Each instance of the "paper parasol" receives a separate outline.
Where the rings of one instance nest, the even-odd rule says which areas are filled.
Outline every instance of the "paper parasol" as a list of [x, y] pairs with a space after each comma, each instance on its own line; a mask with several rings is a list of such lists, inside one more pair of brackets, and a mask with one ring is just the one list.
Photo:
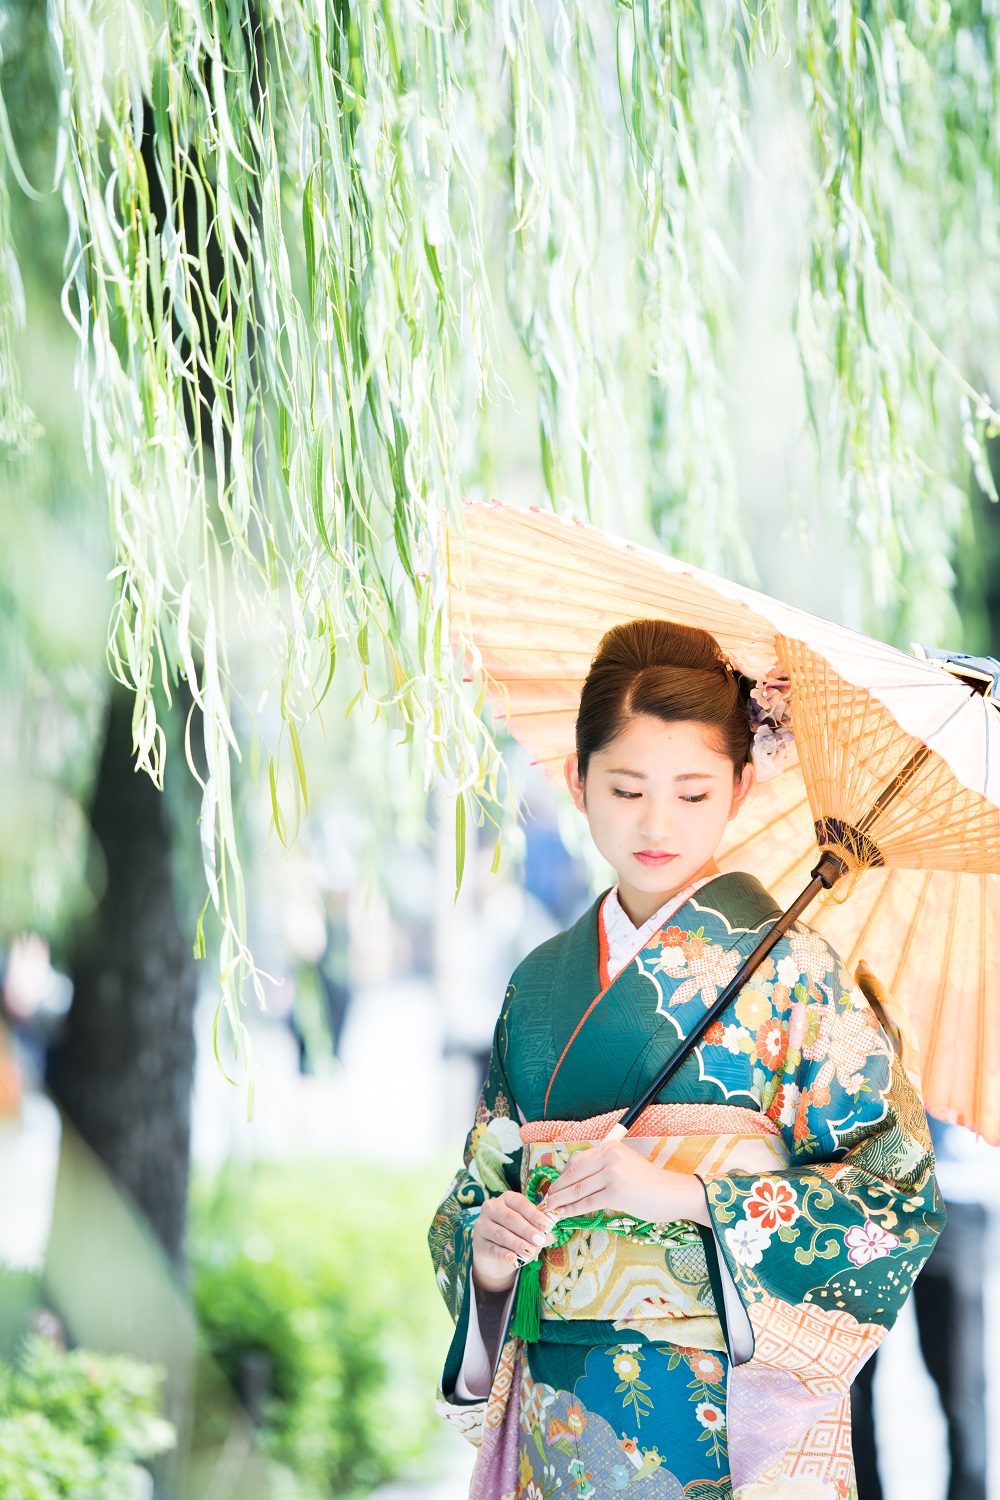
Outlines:
[[919, 1040], [925, 1101], [931, 1110], [1000, 1142], [1000, 1003], [990, 1003], [1000, 948], [1000, 710], [993, 699], [931, 661], [923, 660], [658, 553], [621, 542], [588, 525], [494, 504], [465, 506], [462, 529], [449, 529], [452, 631], [481, 660], [495, 711], [555, 779], [572, 745], [581, 686], [602, 634], [614, 624], [638, 618], [661, 618], [709, 629], [741, 673], [774, 684], [787, 677], [792, 740], [762, 767], [775, 774], [761, 781], [736, 819], [718, 858], [723, 868], [754, 872], [782, 903], [797, 893], [823, 858], [855, 870], [847, 901], [832, 890], [809, 913], [809, 922], [827, 937], [851, 969], [863, 957], [906, 1010]]

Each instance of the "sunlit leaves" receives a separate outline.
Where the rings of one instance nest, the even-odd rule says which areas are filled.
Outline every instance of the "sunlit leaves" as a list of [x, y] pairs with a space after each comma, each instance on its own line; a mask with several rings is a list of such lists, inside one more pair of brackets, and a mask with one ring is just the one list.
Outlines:
[[[452, 655], [441, 531], [483, 449], [487, 403], [506, 394], [495, 314], [501, 302], [526, 355], [537, 403], [538, 463], [552, 505], [661, 542], [686, 558], [745, 576], [753, 569], [731, 433], [733, 327], [742, 308], [746, 197], [764, 80], [804, 143], [797, 169], [809, 199], [795, 314], [819, 490], [848, 523], [854, 568], [876, 624], [904, 634], [912, 599], [936, 631], [950, 626], [951, 557], [970, 467], [989, 491], [981, 440], [994, 412], [981, 387], [1000, 376], [960, 330], [998, 325], [997, 22], [971, 5], [895, 7], [810, 0], [675, 0], [470, 0], [259, 0], [221, 6], [196, 0], [51, 0], [49, 11], [64, 114], [56, 170], [68, 223], [64, 309], [78, 336], [78, 377], [89, 455], [107, 493], [117, 559], [108, 662], [133, 692], [136, 761], [159, 782], [166, 745], [155, 704], [184, 677], [196, 708], [188, 727], [188, 760], [201, 785], [201, 847], [227, 1008], [239, 1035], [237, 999], [252, 982], [233, 784], [244, 742], [267, 770], [276, 836], [289, 841], [308, 805], [307, 721], [320, 711], [335, 672], [456, 797], [456, 847], [470, 815], [483, 827], [501, 770], [480, 713], [484, 682], [473, 648]], [[0, 185], [0, 442], [22, 443], [31, 423], [19, 402], [12, 351], [21, 304]], [[233, 660], [245, 640], [256, 642], [252, 703]], [[0, 116], [8, 188], [17, 166]]]

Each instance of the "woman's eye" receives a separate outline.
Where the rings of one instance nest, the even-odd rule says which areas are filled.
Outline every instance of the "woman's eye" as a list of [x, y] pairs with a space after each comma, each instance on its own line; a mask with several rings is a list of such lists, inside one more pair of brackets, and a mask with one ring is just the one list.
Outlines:
[[696, 803], [704, 801], [708, 796], [707, 792], [682, 797], [682, 800], [691, 803]]
[[613, 788], [613, 795], [630, 800], [640, 797], [641, 793], [618, 788]]

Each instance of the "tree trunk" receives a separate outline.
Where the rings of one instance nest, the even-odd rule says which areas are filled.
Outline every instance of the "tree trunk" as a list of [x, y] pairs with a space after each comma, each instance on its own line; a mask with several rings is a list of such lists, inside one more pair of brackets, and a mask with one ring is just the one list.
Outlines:
[[131, 696], [117, 689], [112, 694], [103, 749], [91, 813], [92, 828], [106, 860], [107, 885], [99, 905], [75, 941], [71, 959], [74, 997], [63, 1039], [50, 1058], [49, 1079], [53, 1092], [78, 1130], [141, 1210], [177, 1270], [182, 1272], [190, 1140], [190, 1103], [194, 1058], [193, 1015], [197, 981], [190, 941], [179, 924], [171, 876], [171, 844], [168, 808], [146, 775], [134, 771], [131, 743]]

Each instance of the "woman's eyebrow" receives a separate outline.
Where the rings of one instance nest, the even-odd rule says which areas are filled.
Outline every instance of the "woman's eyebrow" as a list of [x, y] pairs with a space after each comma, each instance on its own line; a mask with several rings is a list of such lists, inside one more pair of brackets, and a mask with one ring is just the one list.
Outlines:
[[[624, 768], [610, 768], [607, 773], [614, 776], [623, 776], [646, 781], [649, 777], [644, 773]], [[690, 773], [681, 773], [673, 778], [675, 782], [685, 782], [693, 780], [715, 779], [712, 773], [702, 773], [692, 772]]]

